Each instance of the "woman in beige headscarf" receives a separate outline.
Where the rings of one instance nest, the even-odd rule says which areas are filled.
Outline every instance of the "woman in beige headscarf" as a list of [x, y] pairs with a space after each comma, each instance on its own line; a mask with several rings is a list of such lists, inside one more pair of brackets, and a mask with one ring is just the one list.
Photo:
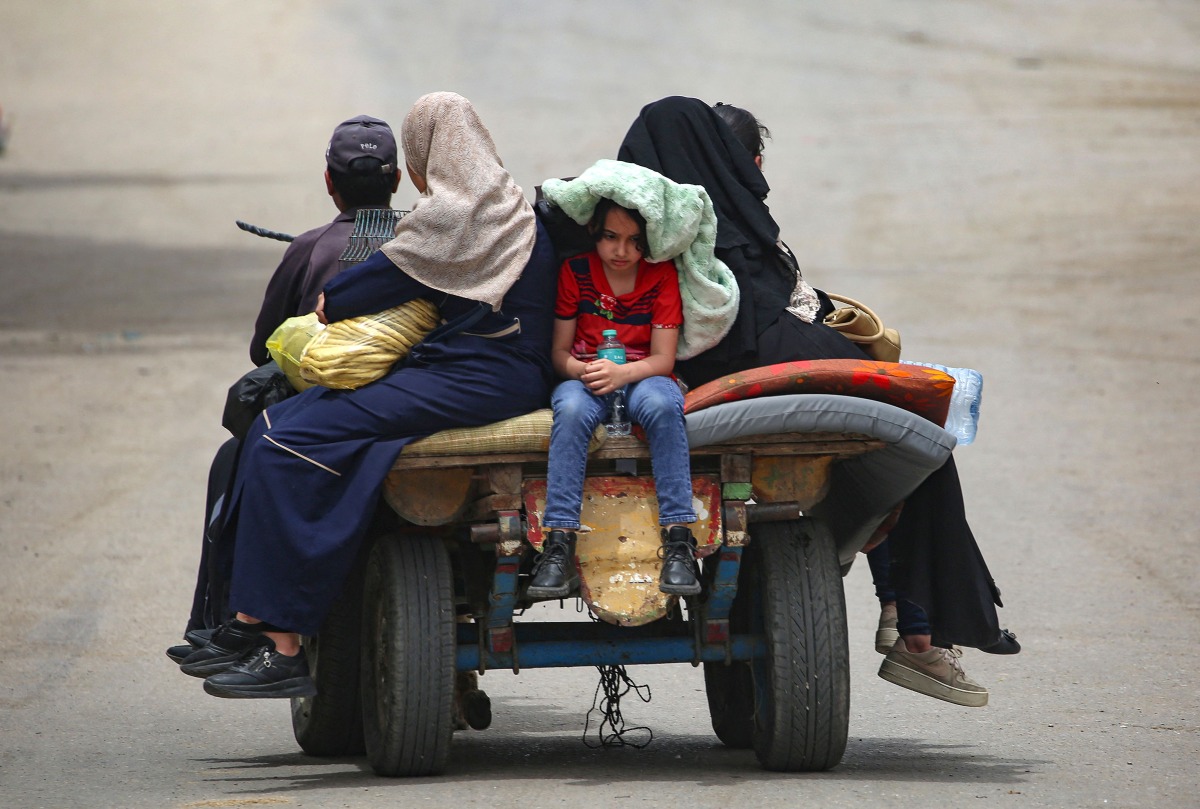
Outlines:
[[411, 441], [448, 428], [474, 426], [509, 418], [546, 406], [554, 377], [549, 358], [557, 266], [549, 238], [498, 156], [490, 135], [467, 100], [450, 92], [421, 97], [404, 121], [402, 140], [410, 174], [422, 197], [398, 224], [395, 238], [366, 262], [343, 272], [325, 287], [324, 314], [331, 321], [377, 312], [419, 297], [434, 302], [445, 322], [386, 377], [351, 392], [316, 387], [268, 409], [251, 428], [242, 453], [225, 534], [236, 546], [229, 606], [238, 614], [180, 666], [187, 673], [206, 678], [205, 691], [222, 697], [293, 697], [316, 693], [297, 635], [315, 635], [342, 586], [366, 532], [383, 481], [402, 448]]

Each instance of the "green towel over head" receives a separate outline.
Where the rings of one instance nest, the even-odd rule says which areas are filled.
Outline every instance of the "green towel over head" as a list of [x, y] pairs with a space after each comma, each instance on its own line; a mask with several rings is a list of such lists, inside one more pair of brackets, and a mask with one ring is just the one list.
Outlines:
[[714, 255], [717, 221], [711, 200], [703, 186], [677, 183], [650, 169], [626, 162], [602, 159], [572, 180], [548, 179], [542, 185], [542, 195], [579, 224], [588, 224], [600, 199], [607, 198], [625, 208], [636, 210], [645, 218], [649, 253], [646, 258], [654, 263], [674, 259], [677, 268], [684, 316], [677, 352], [677, 359], [691, 358], [716, 345], [729, 331], [737, 314], [739, 290], [732, 271]]

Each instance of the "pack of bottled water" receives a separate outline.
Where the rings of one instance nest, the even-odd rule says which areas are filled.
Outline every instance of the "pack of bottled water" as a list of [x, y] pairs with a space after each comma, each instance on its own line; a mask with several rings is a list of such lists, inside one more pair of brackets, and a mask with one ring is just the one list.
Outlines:
[[937, 364], [905, 361], [906, 364], [928, 367], [944, 372], [953, 378], [955, 382], [949, 410], [944, 428], [955, 436], [960, 445], [971, 444], [974, 440], [977, 432], [983, 383], [982, 376], [978, 371], [971, 369], [949, 367]]

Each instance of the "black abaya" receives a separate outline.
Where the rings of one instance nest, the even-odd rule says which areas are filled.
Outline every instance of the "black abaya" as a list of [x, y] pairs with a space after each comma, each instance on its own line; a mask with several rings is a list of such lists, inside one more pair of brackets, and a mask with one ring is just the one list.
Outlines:
[[[675, 366], [687, 384], [695, 386], [729, 374], [786, 361], [864, 357], [861, 349], [821, 322], [825, 307], [810, 324], [787, 311], [799, 273], [779, 244], [779, 229], [764, 201], [770, 189], [757, 163], [728, 126], [703, 100], [671, 96], [645, 106], [622, 142], [617, 159], [649, 167], [677, 182], [703, 185], [711, 198], [718, 218], [716, 253], [734, 272], [741, 294], [738, 318], [728, 336], [713, 348]], [[952, 457], [908, 498], [898, 522], [889, 535], [895, 587], [926, 610], [934, 626], [934, 643], [980, 647], [990, 645], [1001, 637], [995, 607], [1000, 604], [999, 595], [966, 519], [958, 476]]]

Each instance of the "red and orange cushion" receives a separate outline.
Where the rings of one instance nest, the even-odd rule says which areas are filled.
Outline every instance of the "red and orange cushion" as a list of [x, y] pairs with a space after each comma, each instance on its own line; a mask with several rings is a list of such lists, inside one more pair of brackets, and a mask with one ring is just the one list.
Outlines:
[[789, 394], [833, 394], [860, 397], [890, 404], [918, 415], [940, 426], [945, 424], [955, 379], [941, 371], [917, 365], [850, 359], [785, 362], [751, 369], [714, 380], [689, 391], [685, 397], [685, 413], [695, 412], [714, 405], [756, 397]]

